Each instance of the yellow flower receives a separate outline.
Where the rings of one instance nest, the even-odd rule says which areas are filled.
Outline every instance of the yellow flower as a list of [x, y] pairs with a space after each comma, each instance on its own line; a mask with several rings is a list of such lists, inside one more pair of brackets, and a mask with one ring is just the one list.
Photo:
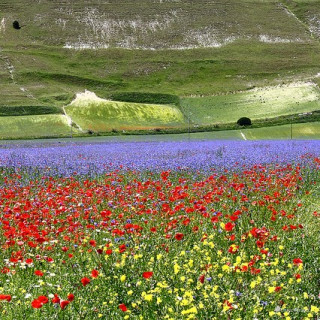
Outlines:
[[153, 295], [151, 294], [147, 294], [144, 292], [143, 291], [142, 296], [144, 299], [144, 300], [148, 301], [152, 301], [153, 297]]
[[181, 305], [184, 306], [186, 306], [190, 304], [192, 302], [186, 299], [184, 299], [181, 301]]
[[268, 290], [269, 293], [271, 293], [275, 292], [275, 287], [269, 287]]
[[318, 307], [311, 305], [311, 310], [309, 311], [316, 313], [318, 313], [320, 309]]
[[174, 274], [180, 273], [179, 272], [181, 268], [177, 263], [174, 265]]
[[197, 308], [196, 307], [192, 307], [192, 308], [185, 310], [184, 310], [180, 313], [183, 315], [193, 313], [193, 314], [197, 314]]
[[222, 271], [228, 271], [229, 270], [229, 266], [227, 265], [223, 265], [222, 267]]
[[126, 280], [126, 275], [122, 275], [120, 278], [120, 281], [123, 282]]

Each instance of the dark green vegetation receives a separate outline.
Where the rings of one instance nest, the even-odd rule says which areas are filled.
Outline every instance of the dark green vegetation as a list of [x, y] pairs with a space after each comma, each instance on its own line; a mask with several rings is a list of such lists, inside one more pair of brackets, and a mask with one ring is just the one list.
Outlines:
[[0, 116], [14, 116], [35, 115], [56, 114], [63, 114], [63, 112], [62, 108], [55, 106], [0, 106]]
[[248, 126], [252, 125], [252, 122], [250, 118], [246, 117], [241, 117], [243, 118], [238, 119], [237, 124], [240, 126]]
[[130, 102], [139, 103], [165, 104], [171, 104], [178, 105], [180, 104], [180, 100], [178, 96], [174, 95], [157, 93], [153, 93], [133, 92], [121, 92], [119, 93], [115, 93], [110, 96], [110, 99], [116, 101]]
[[[320, 110], [317, 98], [306, 100], [298, 93], [294, 103], [266, 94], [264, 101], [254, 100], [251, 104], [251, 88], [261, 88], [293, 83], [299, 81], [320, 84], [320, 49], [319, 36], [320, 6], [319, 1], [230, 0], [217, 2], [209, 0], [156, 1], [148, 0], [95, 1], [45, 0], [40, 3], [29, 0], [5, 0], [0, 2], [0, 105], [21, 107], [21, 115], [37, 114], [61, 113], [61, 107], [69, 104], [77, 93], [86, 89], [95, 92], [100, 98], [139, 103], [180, 105], [186, 123], [180, 127], [185, 131], [189, 120], [193, 126], [222, 128], [227, 124], [234, 123], [241, 117], [245, 116], [268, 125], [272, 118]], [[2, 109], [1, 115], [17, 115], [17, 109]], [[15, 30], [11, 24], [17, 19], [22, 29]], [[318, 96], [318, 88], [314, 87], [314, 94]]]

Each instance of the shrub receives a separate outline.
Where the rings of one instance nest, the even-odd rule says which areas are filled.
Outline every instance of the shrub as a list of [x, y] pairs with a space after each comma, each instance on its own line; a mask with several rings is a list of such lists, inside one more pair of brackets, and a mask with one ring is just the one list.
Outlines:
[[165, 104], [170, 104], [179, 105], [179, 97], [174, 95], [157, 93], [151, 93], [131, 92], [118, 92], [111, 95], [111, 99], [115, 101], [131, 102], [138, 103], [144, 103]]
[[21, 27], [18, 21], [15, 20], [13, 23], [13, 28], [19, 30], [17, 29], [21, 29]]
[[240, 126], [248, 126], [252, 124], [251, 119], [247, 117], [243, 117], [241, 118], [237, 121], [237, 124]]

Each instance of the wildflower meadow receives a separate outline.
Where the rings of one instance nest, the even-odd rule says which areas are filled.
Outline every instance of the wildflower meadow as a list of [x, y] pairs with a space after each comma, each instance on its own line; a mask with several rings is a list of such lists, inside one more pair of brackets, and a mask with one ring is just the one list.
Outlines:
[[0, 319], [6, 319], [210, 319], [320, 319], [320, 141], [269, 142], [194, 141], [190, 142], [174, 142], [43, 143], [2, 146], [0, 152], [0, 245]]

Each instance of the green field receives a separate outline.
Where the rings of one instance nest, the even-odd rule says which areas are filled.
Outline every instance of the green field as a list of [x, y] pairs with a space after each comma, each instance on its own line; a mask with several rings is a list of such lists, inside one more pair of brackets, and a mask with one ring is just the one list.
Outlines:
[[[169, 141], [202, 140], [258, 140], [263, 139], [267, 140], [280, 139], [291, 139], [291, 125], [285, 125], [268, 127], [251, 129], [218, 131], [175, 134], [124, 135], [84, 137], [77, 137], [82, 134], [77, 128], [72, 127], [72, 132], [67, 120], [64, 116], [47, 115], [41, 115], [34, 118], [34, 116], [12, 117], [6, 117], [7, 123], [0, 117], [0, 134], [1, 140], [6, 140], [6, 144], [10, 142], [8, 139], [19, 139], [21, 142], [16, 141], [11, 143], [24, 143], [24, 139], [41, 137], [42, 138], [60, 137], [59, 141], [70, 140], [70, 135], [73, 135], [72, 141], [80, 142], [119, 141]], [[320, 139], [320, 122], [314, 122], [310, 123], [300, 123], [292, 125], [292, 139]], [[35, 135], [34, 130], [41, 133]], [[45, 143], [42, 139], [39, 143]], [[45, 139], [49, 142], [53, 140]], [[9, 130], [12, 130], [8, 136]]]
[[182, 98], [181, 105], [186, 114], [190, 116], [194, 124], [203, 125], [208, 125], [218, 123], [236, 122], [240, 118], [245, 116], [253, 119], [260, 119], [271, 118], [286, 115], [302, 113], [314, 111], [320, 109], [320, 92], [318, 87], [310, 83], [296, 83], [286, 86], [264, 88], [228, 95], [223, 95], [204, 97], [200, 97]]
[[144, 104], [110, 101], [96, 97], [95, 93], [87, 92], [77, 96], [77, 97], [70, 105], [65, 108], [66, 113], [72, 120], [76, 124], [84, 131], [103, 132], [114, 130], [139, 130], [143, 129], [180, 127], [185, 125], [185, 119], [179, 108], [173, 105], [162, 105]]
[[[1, 139], [11, 138], [10, 139], [32, 138], [57, 137], [70, 136], [71, 130], [67, 118], [63, 115], [34, 115], [32, 116], [20, 116], [16, 117], [14, 116], [0, 117], [0, 135]], [[78, 132], [77, 128], [72, 128], [74, 134]]]

